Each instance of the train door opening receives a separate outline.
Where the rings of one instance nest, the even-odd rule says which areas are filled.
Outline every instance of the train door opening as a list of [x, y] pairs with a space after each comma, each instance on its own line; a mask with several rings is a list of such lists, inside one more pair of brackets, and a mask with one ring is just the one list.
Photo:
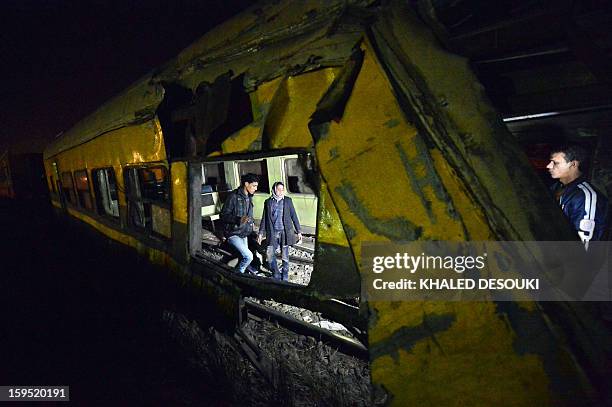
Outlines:
[[[201, 244], [197, 249], [197, 256], [214, 262], [222, 267], [228, 272], [233, 272], [239, 261], [238, 253], [228, 240], [232, 226], [221, 215], [225, 203], [230, 195], [241, 188], [243, 176], [254, 173], [258, 178], [258, 189], [251, 197], [253, 205], [253, 218], [252, 231], [247, 238], [249, 248], [253, 254], [253, 260], [246, 274], [258, 278], [273, 278], [273, 260], [277, 265], [278, 269], [282, 271], [283, 263], [288, 261], [288, 282], [304, 286], [308, 285], [314, 268], [318, 198], [315, 193], [317, 180], [311, 152], [292, 152], [251, 156], [241, 155], [206, 160], [201, 163], [200, 174], [201, 180], [200, 187]], [[274, 202], [283, 202], [282, 211], [288, 214], [276, 223], [276, 227], [283, 229], [285, 243], [290, 243], [285, 250], [270, 243], [271, 233], [265, 233], [266, 226], [271, 224], [272, 216], [277, 221], [280, 206], [275, 205], [272, 214], [273, 184], [281, 182], [285, 197]], [[264, 239], [258, 243], [257, 238], [261, 230]], [[273, 247], [277, 251], [272, 255]], [[269, 211], [264, 211], [267, 205]]]

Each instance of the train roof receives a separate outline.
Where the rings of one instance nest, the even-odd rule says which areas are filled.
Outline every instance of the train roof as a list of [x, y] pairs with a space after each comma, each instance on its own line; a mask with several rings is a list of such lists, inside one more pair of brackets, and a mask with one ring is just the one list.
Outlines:
[[104, 104], [96, 111], [79, 122], [46, 147], [44, 154], [45, 159], [93, 139], [100, 135], [119, 128], [151, 120], [164, 97], [164, 84], [171, 83], [193, 90], [203, 82], [212, 83], [215, 79], [231, 70], [234, 77], [244, 74], [244, 85], [247, 90], [254, 89], [261, 83], [282, 75], [295, 74], [328, 66], [340, 66], [344, 64], [363, 35], [364, 27], [363, 23], [368, 7], [374, 0], [319, 0], [315, 1], [270, 1], [258, 3], [231, 19], [214, 28], [163, 66], [145, 75], [124, 91]]

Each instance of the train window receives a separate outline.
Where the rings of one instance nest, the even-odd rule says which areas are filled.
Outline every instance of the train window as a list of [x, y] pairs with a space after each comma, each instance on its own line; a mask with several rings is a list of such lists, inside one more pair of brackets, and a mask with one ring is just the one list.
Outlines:
[[308, 179], [306, 170], [303, 161], [296, 158], [289, 158], [284, 160], [284, 166], [286, 177], [286, 188], [291, 193], [314, 194], [313, 189], [308, 184]]
[[214, 163], [210, 164], [203, 164], [203, 185], [209, 186], [211, 190], [216, 192], [229, 190], [230, 188], [226, 181], [223, 163]]
[[158, 166], [154, 167], [129, 168], [124, 171], [126, 182], [126, 197], [128, 205], [128, 221], [129, 225], [141, 229], [166, 237], [170, 237], [171, 233], [171, 215], [168, 203], [169, 197], [169, 189], [167, 171], [165, 167]]
[[166, 168], [164, 167], [152, 167], [150, 168], [138, 168], [138, 174], [142, 188], [142, 195], [145, 200], [158, 201], [167, 201], [169, 196], [169, 190], [167, 181]]
[[87, 172], [86, 170], [81, 170], [74, 173], [75, 179], [75, 183], [78, 200], [80, 206], [85, 209], [90, 211], [94, 210], [92, 196], [89, 183]]
[[107, 215], [115, 218], [119, 218], [119, 210], [117, 190], [117, 185], [114, 170], [110, 168], [92, 170], [92, 175], [98, 210], [98, 213], [102, 215]]
[[128, 221], [129, 225], [139, 228], [145, 228], [146, 224], [144, 206], [142, 200], [142, 194], [139, 180], [137, 170], [133, 168], [129, 168], [124, 171], [125, 177], [126, 195], [128, 211]]
[[258, 192], [270, 193], [268, 176], [267, 165], [267, 160], [263, 159], [265, 160], [239, 162], [237, 163], [239, 175], [239, 180], [244, 175], [248, 173], [252, 173], [259, 176]]
[[65, 196], [68, 202], [73, 205], [77, 205], [77, 199], [73, 181], [71, 172], [62, 172], [61, 182], [62, 188], [64, 191]]

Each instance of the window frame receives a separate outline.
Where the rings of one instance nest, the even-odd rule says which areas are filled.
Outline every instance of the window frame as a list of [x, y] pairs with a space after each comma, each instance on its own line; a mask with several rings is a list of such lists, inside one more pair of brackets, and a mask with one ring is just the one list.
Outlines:
[[[115, 170], [112, 166], [110, 167], [103, 167], [95, 168], [91, 169], [91, 179], [95, 196], [96, 214], [105, 218], [115, 221], [120, 221], [121, 215], [120, 205], [119, 200], [119, 196], [120, 188], [118, 183], [116, 174]], [[101, 200], [102, 200], [102, 193], [99, 187], [97, 178], [100, 171], [111, 171], [112, 176], [115, 186], [117, 206], [117, 216], [111, 215], [113, 214], [107, 212], [106, 208]], [[110, 188], [109, 178], [107, 174], [107, 183]], [[112, 199], [112, 194], [109, 192], [109, 193]]]
[[[65, 198], [66, 204], [73, 208], [78, 208], [78, 198], [76, 192], [76, 188], [74, 180], [74, 176], [72, 171], [64, 171], [59, 175], [61, 176], [60, 183], [62, 190], [62, 192]], [[64, 177], [67, 173], [70, 177], [71, 189], [67, 190], [64, 184]], [[72, 196], [74, 199], [74, 203], [71, 199]]]
[[[171, 237], [166, 236], [153, 230], [153, 218], [151, 205], [155, 205], [163, 208], [169, 210], [171, 225], [174, 218], [172, 211], [171, 175], [169, 167], [163, 163], [159, 162], [153, 162], [151, 163], [128, 164], [122, 167], [124, 186], [123, 190], [126, 202], [126, 224], [127, 228], [133, 231], [144, 234], [147, 236], [159, 238], [166, 240], [171, 240]], [[140, 170], [147, 169], [153, 169], [162, 167], [164, 175], [164, 185], [167, 192], [167, 198], [161, 200], [144, 198], [142, 180], [140, 174]], [[140, 226], [134, 222], [131, 216], [132, 211], [131, 206], [138, 203], [142, 204], [144, 226]], [[129, 175], [132, 171], [137, 175], [137, 179], [139, 191], [139, 199], [133, 199], [135, 195], [130, 182]], [[147, 220], [147, 212], [150, 213]]]
[[[237, 177], [237, 184], [240, 188], [242, 185], [242, 181], [241, 183], [242, 176], [240, 173], [240, 165], [244, 163], [260, 163], [262, 164], [261, 168], [265, 170], [265, 177], [266, 175], [265, 183], [262, 182], [261, 175], [257, 174], [260, 178], [258, 184], [258, 188], [255, 194], [263, 194], [267, 195], [271, 193], [271, 188], [269, 178], [267, 156], [262, 158], [253, 159], [245, 160], [236, 160], [234, 163], [235, 169], [235, 173]], [[261, 190], [261, 185], [265, 185], [266, 190]]]
[[290, 185], [289, 180], [289, 176], [287, 170], [286, 164], [288, 160], [295, 160], [299, 163], [300, 158], [298, 154], [297, 156], [293, 157], [285, 157], [281, 159], [282, 166], [281, 166], [283, 174], [283, 181], [285, 184], [285, 194], [292, 196], [309, 196], [316, 195], [313, 186], [308, 186], [314, 192], [296, 192], [290, 191], [289, 187]]
[[[79, 208], [80, 208], [88, 212], [97, 213], [95, 201], [92, 191], [88, 170], [85, 168], [73, 171], [73, 176], [75, 191]], [[85, 175], [87, 186], [87, 190], [85, 191], [78, 188], [77, 180], [80, 173], [84, 173]], [[82, 201], [81, 197], [80, 192], [85, 192], [89, 194], [91, 204], [91, 208], [88, 208]]]

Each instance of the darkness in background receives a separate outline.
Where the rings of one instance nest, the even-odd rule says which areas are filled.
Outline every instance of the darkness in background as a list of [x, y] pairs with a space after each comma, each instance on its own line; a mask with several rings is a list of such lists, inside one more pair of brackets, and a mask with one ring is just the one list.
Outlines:
[[14, 151], [39, 152], [60, 132], [66, 130], [149, 71], [163, 64], [215, 26], [245, 9], [252, 2], [235, 0], [216, 2], [196, 0], [181, 0], [175, 1], [153, 0], [142, 1], [134, 0], [88, 1], [50, 0], [45, 2], [33, 0], [5, 0], [0, 3], [0, 46], [2, 85], [0, 89], [0, 119], [2, 126], [0, 133], [0, 151], [10, 146]]

